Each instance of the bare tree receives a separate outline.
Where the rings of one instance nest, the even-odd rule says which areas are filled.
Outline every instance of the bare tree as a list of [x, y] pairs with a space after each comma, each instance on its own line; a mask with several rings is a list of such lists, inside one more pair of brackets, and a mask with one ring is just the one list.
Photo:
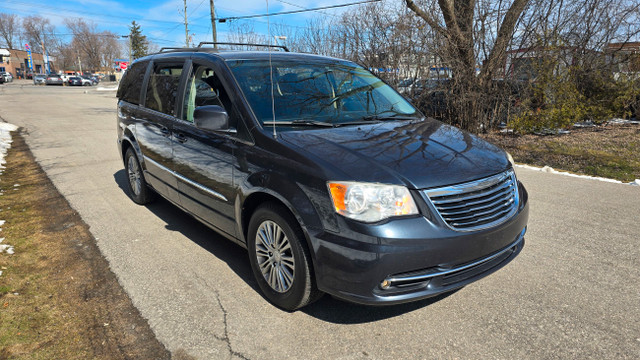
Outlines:
[[14, 14], [0, 13], [0, 35], [4, 41], [5, 45], [9, 48], [14, 48], [14, 40], [18, 31], [20, 24], [18, 17]]
[[38, 16], [28, 16], [23, 19], [22, 24], [24, 39], [31, 47], [32, 51], [42, 53], [44, 49], [42, 47], [43, 43], [46, 49], [50, 40], [54, 37], [55, 28], [48, 19]]
[[114, 59], [120, 56], [120, 47], [117, 42], [117, 35], [108, 31], [99, 32], [95, 23], [85, 21], [81, 19], [66, 19], [65, 24], [73, 34], [72, 44], [73, 48], [77, 49], [77, 56], [83, 64], [83, 69], [98, 70], [108, 67], [112, 64]]

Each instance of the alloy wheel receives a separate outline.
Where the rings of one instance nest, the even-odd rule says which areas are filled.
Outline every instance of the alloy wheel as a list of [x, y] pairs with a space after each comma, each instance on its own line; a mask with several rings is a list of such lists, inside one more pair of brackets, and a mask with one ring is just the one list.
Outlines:
[[295, 272], [295, 262], [291, 247], [290, 241], [281, 227], [273, 221], [268, 220], [261, 223], [256, 234], [255, 240], [257, 263], [261, 272], [269, 286], [276, 292], [283, 293], [289, 290], [293, 284]]
[[140, 168], [136, 160], [132, 157], [130, 157], [128, 163], [128, 174], [130, 186], [133, 192], [136, 196], [140, 195], [142, 186]]

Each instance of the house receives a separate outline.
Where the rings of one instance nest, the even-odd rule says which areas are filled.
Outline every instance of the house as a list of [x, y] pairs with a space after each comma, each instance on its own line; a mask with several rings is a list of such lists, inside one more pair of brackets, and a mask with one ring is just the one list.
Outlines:
[[621, 43], [608, 43], [606, 46], [605, 51], [607, 58], [612, 67], [612, 71], [617, 75], [622, 74], [640, 74], [640, 42], [623, 42]]

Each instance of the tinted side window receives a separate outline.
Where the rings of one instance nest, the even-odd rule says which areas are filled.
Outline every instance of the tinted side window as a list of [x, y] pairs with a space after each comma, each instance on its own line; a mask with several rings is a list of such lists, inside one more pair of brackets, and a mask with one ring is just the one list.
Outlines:
[[183, 66], [182, 64], [154, 64], [154, 69], [149, 78], [145, 102], [145, 107], [170, 115], [175, 115], [175, 110], [176, 98]]
[[232, 102], [218, 74], [214, 73], [214, 70], [207, 66], [194, 64], [193, 70], [189, 75], [186, 86], [185, 97], [183, 103], [182, 119], [190, 122], [194, 122], [193, 115], [196, 108], [201, 106], [214, 105], [222, 107], [227, 113], [229, 117], [229, 128], [237, 130], [236, 136], [244, 140], [250, 141], [250, 137], [246, 128], [241, 120], [238, 112]]
[[132, 65], [127, 71], [124, 77], [121, 81], [117, 94], [117, 98], [134, 104], [139, 104], [140, 94], [145, 73], [147, 68], [148, 62], [139, 62]]
[[196, 107], [210, 105], [224, 106], [221, 100], [221, 95], [226, 97], [225, 91], [214, 72], [211, 68], [199, 65], [194, 65], [193, 71], [190, 75], [187, 85], [185, 97], [183, 104], [183, 119], [193, 123], [193, 114]]

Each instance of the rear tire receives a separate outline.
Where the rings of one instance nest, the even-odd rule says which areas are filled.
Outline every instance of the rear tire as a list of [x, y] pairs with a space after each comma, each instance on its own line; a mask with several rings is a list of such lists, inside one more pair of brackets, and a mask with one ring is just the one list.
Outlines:
[[136, 203], [142, 205], [152, 202], [155, 198], [155, 192], [149, 187], [144, 178], [144, 175], [141, 167], [133, 148], [129, 147], [125, 154], [125, 170], [127, 173], [127, 189], [132, 200]]
[[304, 236], [298, 223], [286, 208], [276, 203], [266, 203], [256, 210], [250, 220], [247, 242], [251, 266], [255, 278], [265, 297], [272, 303], [278, 307], [288, 311], [293, 311], [305, 306], [318, 299], [323, 294], [316, 287], [312, 264], [311, 255], [306, 245]]

